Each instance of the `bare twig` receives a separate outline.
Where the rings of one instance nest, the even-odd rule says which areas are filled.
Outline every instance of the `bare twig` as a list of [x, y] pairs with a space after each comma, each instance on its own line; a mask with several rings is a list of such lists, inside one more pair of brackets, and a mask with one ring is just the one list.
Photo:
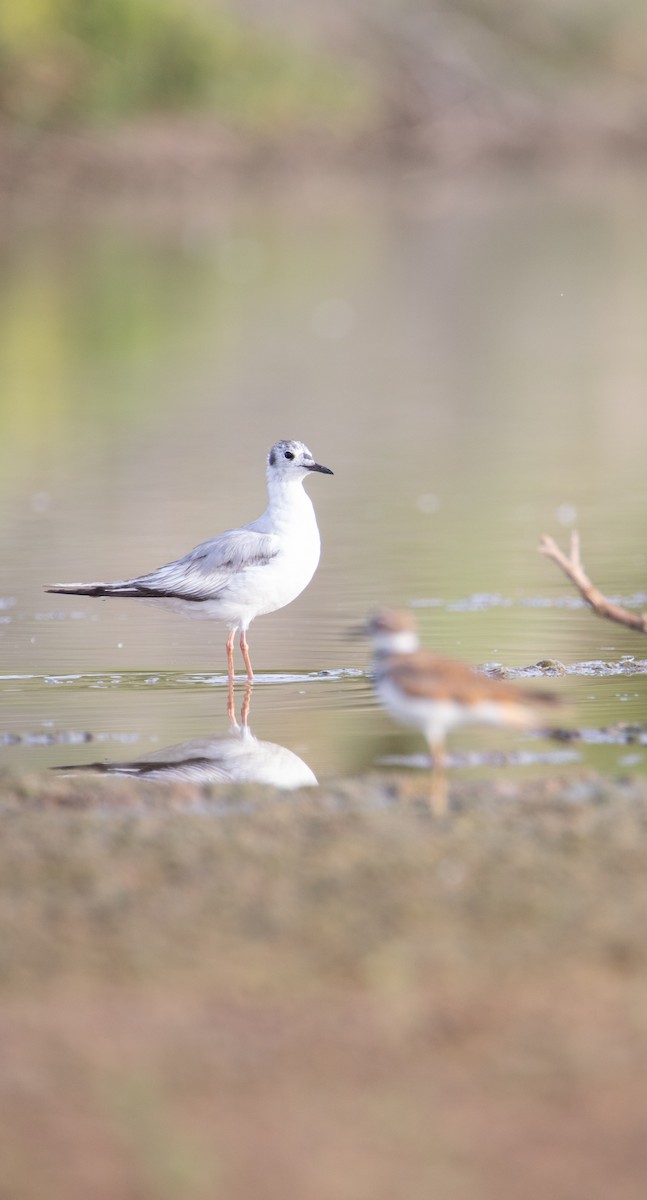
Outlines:
[[597, 615], [647, 634], [647, 613], [634, 613], [610, 601], [590, 580], [583, 567], [580, 555], [580, 541], [578, 532], [574, 530], [571, 534], [570, 556], [565, 555], [549, 535], [543, 535], [539, 544], [539, 551], [557, 563], [564, 573], [579, 591], [585, 601]]

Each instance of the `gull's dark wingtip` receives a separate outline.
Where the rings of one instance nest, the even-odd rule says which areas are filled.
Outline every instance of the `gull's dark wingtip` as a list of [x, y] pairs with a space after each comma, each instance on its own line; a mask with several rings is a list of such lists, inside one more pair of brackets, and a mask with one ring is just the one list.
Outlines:
[[70, 585], [49, 585], [45, 586], [44, 590], [49, 593], [69, 595], [90, 596], [96, 596], [100, 597], [112, 594], [111, 590], [107, 585], [99, 584], [72, 584]]

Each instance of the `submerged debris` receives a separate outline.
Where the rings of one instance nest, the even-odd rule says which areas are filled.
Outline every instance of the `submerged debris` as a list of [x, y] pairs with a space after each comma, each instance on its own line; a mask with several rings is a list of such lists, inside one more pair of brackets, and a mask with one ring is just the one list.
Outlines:
[[0, 745], [5, 746], [20, 745], [27, 746], [72, 745], [89, 743], [95, 740], [95, 735], [89, 731], [72, 731], [60, 730], [58, 731], [44, 731], [17, 733], [13, 732], [0, 732]]
[[632, 723], [619, 722], [603, 728], [562, 729], [551, 731], [551, 737], [557, 740], [565, 742], [572, 742], [577, 741], [592, 745], [603, 744], [615, 745], [630, 744], [636, 744], [647, 745], [647, 725]]
[[483, 673], [504, 679], [531, 678], [544, 675], [566, 675], [608, 677], [638, 675], [647, 674], [647, 659], [636, 659], [630, 656], [624, 656], [618, 661], [590, 660], [563, 665], [559, 660], [548, 658], [540, 660], [537, 663], [522, 667], [506, 667], [497, 663], [486, 663], [480, 669]]

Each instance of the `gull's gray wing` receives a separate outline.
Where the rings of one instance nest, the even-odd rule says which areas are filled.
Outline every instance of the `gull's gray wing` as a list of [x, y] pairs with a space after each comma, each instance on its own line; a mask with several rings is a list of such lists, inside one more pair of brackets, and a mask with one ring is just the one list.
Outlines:
[[152, 598], [175, 598], [191, 601], [203, 601], [214, 599], [237, 574], [251, 567], [267, 565], [279, 552], [280, 542], [276, 535], [259, 531], [250, 526], [227, 531], [218, 537], [201, 543], [183, 557], [142, 576], [120, 581], [91, 583], [59, 584], [45, 589], [50, 592], [81, 595]]
[[127, 581], [126, 585], [131, 595], [166, 597], [174, 597], [198, 601], [214, 598], [238, 573], [251, 567], [267, 565], [279, 553], [280, 543], [275, 534], [262, 533], [250, 528], [242, 528], [227, 531], [218, 537], [201, 543], [186, 555], [146, 575]]

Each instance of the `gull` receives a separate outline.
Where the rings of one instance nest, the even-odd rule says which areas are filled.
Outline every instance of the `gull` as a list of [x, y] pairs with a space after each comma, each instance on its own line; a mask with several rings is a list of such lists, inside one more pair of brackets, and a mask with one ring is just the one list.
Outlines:
[[[559, 703], [554, 694], [536, 689], [523, 689], [509, 683], [483, 676], [464, 662], [441, 657], [421, 647], [413, 615], [409, 611], [382, 608], [369, 618], [365, 628], [373, 643], [374, 656], [372, 670], [375, 691], [382, 705], [396, 721], [420, 731], [427, 741], [433, 766], [444, 766], [446, 737], [456, 728], [473, 723], [529, 729], [543, 727], [542, 711]], [[444, 810], [446, 803], [443, 791], [439, 808]]]
[[199, 786], [210, 783], [241, 782], [253, 782], [289, 790], [317, 785], [316, 777], [308, 765], [295, 753], [282, 745], [256, 739], [247, 724], [232, 729], [228, 734], [206, 738], [196, 738], [150, 753], [132, 761], [99, 762], [71, 765], [54, 768], [58, 773], [76, 773], [82, 771], [135, 778], [151, 782], [172, 783], [189, 783]]
[[301, 484], [312, 471], [332, 475], [331, 469], [317, 463], [305, 443], [295, 440], [281, 440], [273, 445], [267, 459], [268, 506], [262, 516], [248, 525], [233, 529], [200, 544], [184, 556], [147, 574], [115, 582], [58, 584], [46, 588], [48, 592], [101, 597], [125, 597], [148, 601], [192, 617], [221, 619], [230, 631], [226, 644], [229, 682], [234, 683], [234, 639], [240, 630], [240, 644], [249, 682], [254, 679], [246, 634], [254, 617], [278, 610], [291, 602], [305, 589], [315, 573], [320, 557], [320, 538], [313, 505]]

